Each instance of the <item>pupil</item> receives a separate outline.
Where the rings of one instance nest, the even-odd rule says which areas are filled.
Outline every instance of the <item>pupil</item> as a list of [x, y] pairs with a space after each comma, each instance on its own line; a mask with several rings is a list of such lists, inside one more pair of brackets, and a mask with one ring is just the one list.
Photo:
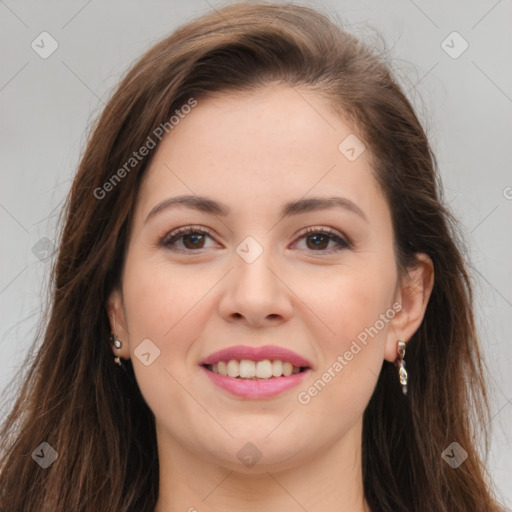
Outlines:
[[[191, 238], [193, 239], [192, 244], [193, 245], [195, 245], [200, 242], [200, 238], [204, 237], [204, 235], [198, 234], [193, 234], [191, 235], [186, 235], [188, 236], [184, 237], [184, 241], [187, 241], [191, 239]], [[188, 244], [186, 243], [185, 244], [188, 248]]]
[[[324, 243], [326, 239], [326, 236], [324, 235], [312, 235], [312, 236], [308, 238], [312, 239], [316, 239], [318, 241], [316, 242], [320, 241], [317, 239], [322, 238]], [[312, 245], [317, 248], [321, 246], [323, 246], [320, 248], [324, 248], [325, 243], [323, 245], [321, 240], [320, 243], [315, 243]]]

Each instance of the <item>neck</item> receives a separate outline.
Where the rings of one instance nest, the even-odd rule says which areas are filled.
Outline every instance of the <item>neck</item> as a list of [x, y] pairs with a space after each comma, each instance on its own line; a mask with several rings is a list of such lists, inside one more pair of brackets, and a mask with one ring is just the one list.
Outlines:
[[366, 512], [370, 510], [364, 499], [361, 462], [361, 422], [341, 439], [326, 446], [324, 451], [285, 469], [279, 469], [275, 466], [265, 466], [259, 463], [249, 469], [237, 470], [200, 459], [175, 440], [170, 438], [157, 428], [160, 475], [159, 496], [155, 512], [215, 512], [219, 510], [243, 512], [279, 512], [291, 510], [314, 512], [329, 510], [335, 512]]

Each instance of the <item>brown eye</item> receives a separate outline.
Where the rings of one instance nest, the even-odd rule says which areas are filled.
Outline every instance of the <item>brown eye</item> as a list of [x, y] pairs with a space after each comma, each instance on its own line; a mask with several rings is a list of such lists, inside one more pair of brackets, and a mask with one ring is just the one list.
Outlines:
[[205, 236], [204, 234], [193, 233], [188, 235], [184, 235], [181, 237], [183, 240], [184, 246], [189, 249], [194, 249], [203, 248]]
[[313, 242], [310, 244], [308, 244], [308, 248], [315, 249], [325, 250], [327, 247], [329, 243], [331, 237], [328, 236], [324, 234], [316, 234], [312, 235], [309, 235], [306, 239]]
[[[336, 252], [343, 249], [350, 248], [350, 243], [341, 237], [337, 232], [324, 228], [321, 229], [317, 228], [309, 228], [306, 232], [301, 235], [300, 240], [306, 240], [306, 249], [316, 252], [328, 251], [331, 252]], [[335, 243], [335, 247], [328, 247], [331, 242]]]
[[159, 245], [167, 249], [176, 251], [189, 252], [205, 249], [205, 243], [208, 238], [213, 239], [209, 232], [203, 229], [199, 228], [186, 227], [170, 233], [162, 239]]

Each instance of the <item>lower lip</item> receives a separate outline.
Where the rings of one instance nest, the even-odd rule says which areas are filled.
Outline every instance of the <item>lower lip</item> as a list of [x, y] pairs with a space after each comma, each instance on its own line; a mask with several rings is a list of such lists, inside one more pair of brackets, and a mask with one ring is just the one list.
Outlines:
[[243, 398], [256, 399], [273, 397], [289, 389], [298, 385], [311, 370], [309, 369], [299, 373], [286, 377], [274, 377], [267, 380], [250, 380], [234, 378], [217, 374], [204, 367], [201, 367], [210, 379], [215, 385], [232, 394]]

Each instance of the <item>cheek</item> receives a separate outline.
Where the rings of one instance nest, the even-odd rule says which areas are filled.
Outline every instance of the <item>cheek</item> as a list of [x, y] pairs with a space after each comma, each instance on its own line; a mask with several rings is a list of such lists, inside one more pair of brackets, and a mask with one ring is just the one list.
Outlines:
[[[188, 389], [192, 371], [197, 362], [191, 349], [193, 343], [201, 334], [204, 324], [211, 313], [207, 292], [220, 280], [218, 276], [203, 272], [183, 272], [161, 259], [153, 260], [146, 258], [127, 260], [124, 274], [123, 289], [128, 326], [130, 350], [136, 379], [141, 392], [146, 402], [157, 418], [167, 424], [172, 425], [175, 432], [186, 437], [187, 428], [191, 427], [181, 417], [194, 418], [204, 416], [204, 411], [183, 391], [184, 387]], [[142, 340], [150, 339], [158, 349], [158, 355], [150, 365], [146, 366], [137, 358], [137, 348]], [[176, 409], [180, 409], [180, 416], [175, 414]]]
[[[192, 265], [181, 268], [158, 255], [153, 258], [146, 254], [142, 256], [134, 254], [133, 258], [126, 261], [123, 289], [128, 327], [130, 335], [130, 349], [133, 354], [140, 342], [145, 339], [149, 339], [161, 350], [156, 365], [183, 379], [187, 379], [189, 370], [197, 365], [197, 355], [194, 349], [194, 341], [200, 338], [207, 323], [214, 311], [213, 299], [215, 287], [225, 272], [221, 271], [196, 268]], [[135, 359], [135, 371], [139, 370], [139, 362]], [[140, 370], [141, 377], [145, 379], [143, 366]]]
[[153, 258], [146, 255], [140, 256], [134, 253], [133, 258], [127, 261], [124, 274], [123, 289], [131, 337], [135, 338], [140, 333], [147, 337], [152, 336], [157, 340], [162, 340], [176, 330], [177, 326], [187, 320], [187, 316], [191, 313], [194, 306], [204, 296], [215, 281], [214, 276], [197, 273], [185, 272], [177, 266], [172, 265], [160, 256]]
[[367, 262], [356, 265], [340, 267], [332, 271], [329, 280], [324, 282], [321, 286], [312, 286], [310, 277], [305, 278], [302, 285], [303, 293], [307, 298], [306, 302], [321, 320], [324, 326], [322, 338], [329, 348], [329, 352], [349, 349], [353, 340], [358, 340], [364, 343], [366, 337], [370, 339], [383, 339], [389, 326], [389, 321], [395, 315], [392, 306], [396, 283], [396, 273], [392, 262], [389, 266], [373, 261], [369, 257]]
[[[336, 282], [336, 290], [331, 291], [330, 300], [323, 300], [319, 315], [335, 334], [323, 328], [324, 335], [317, 338], [321, 362], [314, 378], [304, 387], [298, 390], [297, 399], [300, 408], [306, 412], [308, 418], [331, 418], [331, 421], [323, 425], [324, 432], [327, 437], [339, 435], [340, 431], [344, 434], [354, 425], [363, 413], [373, 393], [384, 358], [385, 339], [393, 311], [391, 307], [391, 286], [385, 287], [381, 279], [379, 288], [368, 275], [339, 278]], [[387, 321], [381, 319], [381, 313]]]
[[384, 357], [385, 344], [391, 321], [395, 314], [392, 307], [396, 282], [396, 275], [393, 259], [389, 264], [369, 257], [367, 264], [343, 268], [333, 274], [333, 278], [309, 296], [308, 304], [322, 320], [315, 335], [320, 353], [318, 360], [322, 363], [318, 367], [319, 380], [307, 394], [313, 398], [318, 393], [323, 395], [319, 401], [315, 398], [318, 408], [333, 407], [346, 414], [351, 409], [354, 417], [361, 413], [370, 398], [381, 368]]

